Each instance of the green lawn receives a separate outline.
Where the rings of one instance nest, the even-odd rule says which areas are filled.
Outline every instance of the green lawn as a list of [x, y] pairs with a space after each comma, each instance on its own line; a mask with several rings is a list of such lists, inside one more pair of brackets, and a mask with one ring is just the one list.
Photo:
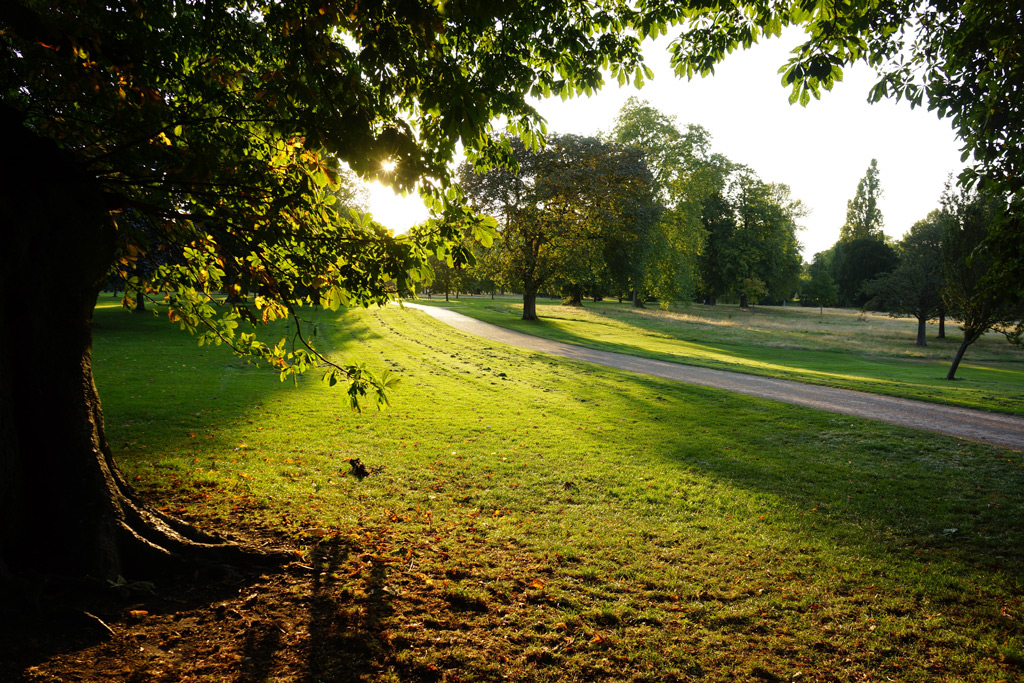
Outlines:
[[587, 302], [583, 309], [563, 306], [555, 302], [538, 303], [539, 322], [520, 321], [522, 303], [510, 298], [461, 297], [458, 301], [423, 300], [419, 303], [449, 306], [464, 314], [493, 324], [542, 337], [605, 350], [701, 366], [1015, 414], [1024, 414], [1024, 350], [1007, 343], [1001, 334], [991, 333], [970, 347], [953, 383], [944, 379], [961, 338], [959, 328], [948, 323], [946, 340], [934, 339], [938, 325], [930, 324], [928, 347], [915, 347], [916, 321], [892, 319], [884, 315], [829, 308], [821, 316], [817, 308], [781, 307], [758, 307], [748, 310], [722, 305], [711, 307], [696, 304], [664, 311], [654, 307], [639, 310], [614, 302]]
[[[418, 311], [394, 309], [321, 314], [320, 338], [340, 360], [358, 359], [399, 374], [403, 383], [389, 409], [353, 414], [340, 391], [305, 376], [296, 388], [234, 359], [224, 348], [202, 348], [161, 319], [124, 314], [106, 302], [96, 315], [95, 369], [112, 444], [128, 476], [162, 506], [217, 527], [263, 526], [286, 532], [320, 571], [295, 604], [311, 606], [307, 630], [282, 635], [282, 642], [300, 649], [316, 639], [338, 659], [316, 662], [317, 674], [327, 680], [683, 681], [782, 680], [1009, 681], [1024, 672], [1024, 514], [1024, 464], [1018, 453], [763, 400], [652, 379], [489, 344], [451, 330]], [[381, 471], [360, 481], [347, 474], [352, 456]]]

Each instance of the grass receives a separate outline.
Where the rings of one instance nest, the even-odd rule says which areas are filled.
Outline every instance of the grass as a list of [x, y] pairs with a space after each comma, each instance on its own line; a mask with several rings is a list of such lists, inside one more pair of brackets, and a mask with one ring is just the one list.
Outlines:
[[842, 309], [828, 309], [820, 316], [817, 308], [781, 307], [758, 307], [748, 310], [722, 305], [712, 307], [694, 304], [663, 311], [656, 308], [637, 309], [613, 302], [588, 302], [584, 308], [571, 308], [551, 302], [538, 304], [539, 322], [520, 321], [521, 304], [512, 299], [464, 297], [448, 304], [431, 299], [420, 303], [451, 306], [466, 315], [503, 327], [559, 341], [605, 350], [700, 366], [1014, 414], [1024, 414], [1024, 351], [1007, 343], [1001, 334], [990, 333], [970, 347], [953, 383], [944, 379], [962, 336], [954, 324], [947, 325], [947, 339], [935, 339], [937, 325], [929, 325], [928, 347], [915, 347], [916, 321]]
[[[389, 409], [352, 414], [339, 393], [306, 376], [297, 389], [233, 359], [223, 348], [202, 349], [163, 321], [101, 307], [96, 316], [95, 368], [111, 440], [129, 477], [162, 506], [209, 525], [268, 527], [288, 534], [318, 570], [299, 599], [301, 628], [280, 637], [291, 646], [337, 653], [308, 664], [311, 669], [269, 680], [760, 681], [998, 681], [1019, 679], [1024, 669], [1024, 517], [1020, 501], [1024, 464], [1018, 453], [709, 389], [685, 386], [489, 344], [446, 328], [418, 311], [389, 309], [321, 316], [321, 340], [338, 356], [398, 372], [404, 382]], [[361, 481], [347, 475], [351, 456], [381, 471]]]

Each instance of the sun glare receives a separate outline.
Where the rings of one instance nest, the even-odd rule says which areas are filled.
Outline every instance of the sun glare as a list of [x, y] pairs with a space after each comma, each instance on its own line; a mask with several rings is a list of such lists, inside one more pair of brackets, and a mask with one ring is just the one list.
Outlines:
[[385, 172], [389, 173], [395, 170], [396, 166], [396, 162], [390, 159], [381, 162], [381, 169]]
[[427, 220], [431, 215], [418, 195], [414, 193], [402, 196], [392, 189], [376, 181], [367, 184], [369, 195], [369, 209], [374, 219], [392, 230], [397, 234], [404, 234], [412, 226]]

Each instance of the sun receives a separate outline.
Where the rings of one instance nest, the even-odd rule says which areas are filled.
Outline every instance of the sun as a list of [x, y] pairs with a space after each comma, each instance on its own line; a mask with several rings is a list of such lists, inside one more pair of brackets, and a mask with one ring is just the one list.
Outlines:
[[395, 170], [397, 164], [393, 159], [388, 159], [381, 162], [381, 168], [384, 172], [389, 173]]

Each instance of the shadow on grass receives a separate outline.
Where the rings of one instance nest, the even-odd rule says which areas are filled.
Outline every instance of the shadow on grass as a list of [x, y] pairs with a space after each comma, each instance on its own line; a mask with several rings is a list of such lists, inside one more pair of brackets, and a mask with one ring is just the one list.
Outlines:
[[[778, 501], [777, 530], [817, 538], [881, 560], [898, 558], [923, 564], [942, 558], [982, 572], [1024, 577], [1024, 513], [1018, 493], [1024, 489], [1024, 465], [1018, 453], [843, 416], [809, 411], [759, 399], [688, 389], [682, 397], [675, 386], [661, 385], [664, 402], [657, 406], [636, 404], [650, 418], [677, 424], [680, 431], [692, 428], [693, 393], [708, 394], [702, 402], [715, 407], [705, 414], [712, 437], [696, 444], [685, 438], [663, 444], [659, 459], [669, 465], [686, 468], [756, 494], [760, 500]], [[723, 411], [751, 427], [749, 431], [716, 429], [714, 412]]]
[[381, 668], [392, 656], [391, 648], [384, 636], [384, 620], [394, 612], [391, 603], [393, 594], [387, 583], [388, 575], [386, 565], [374, 561], [368, 571], [351, 570], [350, 561], [354, 548], [349, 542], [336, 540], [319, 544], [313, 552], [312, 562], [316, 572], [313, 579], [309, 624], [310, 644], [308, 658], [307, 679], [312, 681], [325, 680], [342, 682], [363, 680], [367, 673]]
[[468, 309], [460, 312], [482, 321], [515, 331], [551, 340], [609, 352], [682, 364], [756, 375], [945, 404], [1016, 414], [1024, 414], [1024, 395], [1017, 391], [1014, 374], [1024, 383], [1024, 369], [1003, 365], [996, 367], [968, 362], [962, 366], [961, 379], [965, 380], [955, 387], [944, 379], [949, 366], [946, 359], [910, 359], [854, 353], [845, 348], [823, 350], [802, 348], [798, 345], [757, 344], [720, 342], [713, 344], [702, 340], [683, 337], [674, 330], [641, 326], [624, 319], [621, 314], [609, 315], [601, 311], [591, 311], [596, 315], [616, 322], [610, 323], [587, 321], [590, 326], [618, 326], [628, 328], [639, 338], [646, 337], [675, 344], [671, 351], [657, 351], [574, 332], [558, 319], [542, 318], [536, 321], [520, 321], [509, 307], [488, 306], [483, 309]]
[[[199, 347], [195, 338], [160, 316], [132, 314], [112, 306], [95, 311], [94, 371], [103, 406], [108, 439], [118, 460], [147, 462], [147, 451], [155, 450], [150, 440], [160, 440], [160, 451], [179, 454], [184, 461], [195, 446], [193, 439], [205, 439], [207, 447], [216, 446], [229, 453], [236, 445], [224, 427], [245, 419], [249, 413], [296, 389], [290, 381], [281, 382], [278, 373], [265, 365], [258, 366], [234, 355], [227, 346]], [[371, 330], [346, 323], [346, 311], [336, 313], [312, 311], [308, 315], [319, 328], [318, 341], [328, 350], [335, 333], [346, 342], [360, 344], [376, 338]], [[283, 324], [272, 324], [260, 332], [263, 339], [274, 342], [290, 331]], [[321, 381], [316, 369], [299, 378], [300, 386]], [[212, 421], [216, 429], [200, 434], [195, 430]], [[341, 402], [344, 390], [340, 386], [337, 391]], [[149, 374], [141, 374], [137, 368], [147, 368]]]

